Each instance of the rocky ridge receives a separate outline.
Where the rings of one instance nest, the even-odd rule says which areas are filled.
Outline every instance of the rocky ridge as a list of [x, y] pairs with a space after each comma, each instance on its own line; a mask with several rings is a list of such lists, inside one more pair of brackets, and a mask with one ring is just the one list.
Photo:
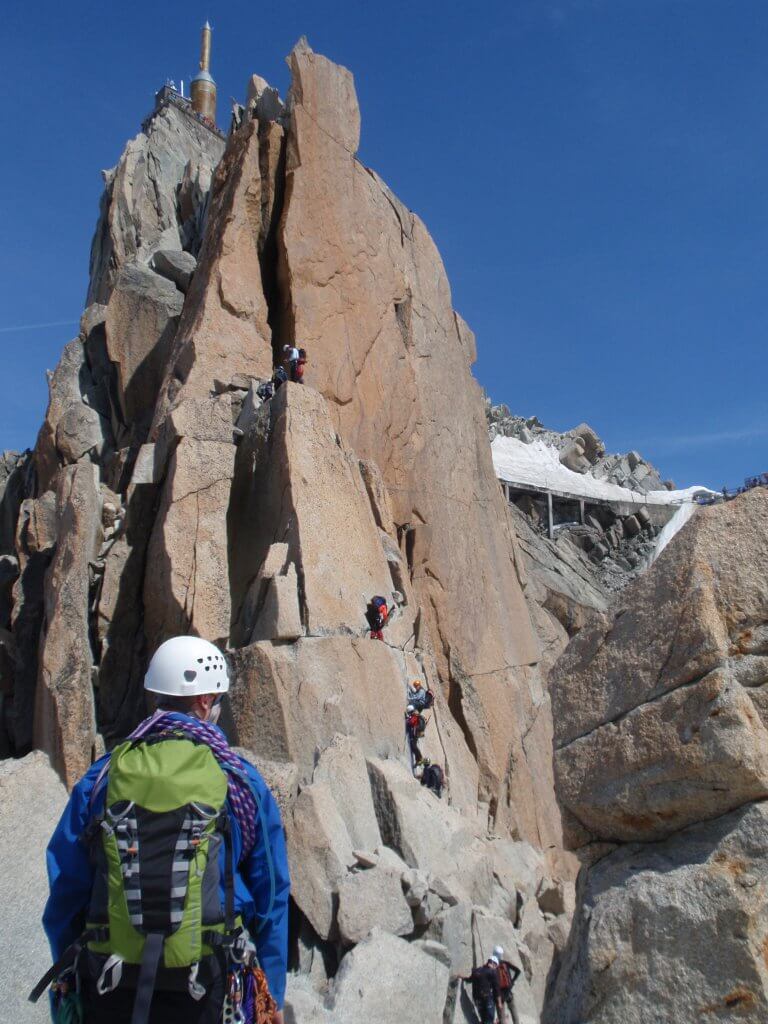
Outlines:
[[[456, 978], [500, 940], [525, 972], [517, 990], [522, 1021], [537, 1021], [572, 910], [576, 860], [564, 853], [551, 762], [552, 720], [541, 649], [515, 537], [493, 472], [480, 391], [471, 376], [475, 338], [453, 308], [443, 264], [424, 226], [356, 156], [360, 119], [352, 76], [300, 42], [289, 58], [293, 83], [285, 106], [261, 80], [251, 82], [246, 112], [220, 152], [220, 140], [175, 106], [159, 110], [109, 173], [91, 258], [91, 287], [80, 329], [50, 380], [50, 401], [34, 452], [11, 469], [24, 485], [6, 484], [12, 583], [2, 684], [5, 751], [20, 756], [33, 746], [45, 751], [68, 786], [103, 748], [126, 735], [145, 712], [141, 682], [147, 659], [164, 638], [184, 631], [206, 636], [230, 651], [235, 682], [226, 716], [231, 737], [259, 766], [282, 802], [294, 878], [289, 1001], [294, 1021], [380, 1019], [413, 1002], [413, 978], [397, 964], [421, 962], [423, 1017], [465, 1019]], [[403, 729], [407, 685], [418, 676], [437, 696], [423, 751], [446, 768], [446, 797], [440, 801], [413, 777]], [[256, 394], [289, 340], [309, 349], [306, 385], [286, 384], [267, 405]], [[382, 643], [368, 638], [365, 607], [374, 594], [385, 594], [395, 609]], [[385, 991], [369, 967], [391, 956], [392, 978]]]
[[[559, 577], [561, 584], [554, 589], [589, 607], [603, 608], [626, 586], [644, 572], [654, 557], [655, 539], [674, 513], [671, 508], [645, 507], [626, 509], [606, 505], [591, 505], [583, 523], [574, 521], [572, 509], [564, 516], [555, 510], [556, 536], [550, 539], [547, 535], [547, 502], [542, 496], [521, 492], [509, 502], [516, 531], [530, 572], [534, 579], [551, 581]], [[651, 491], [675, 489], [672, 480], [662, 481], [657, 470], [635, 451], [624, 454], [607, 454], [602, 440], [588, 424], [582, 423], [566, 433], [546, 429], [536, 417], [514, 416], [506, 405], [494, 405], [486, 396], [485, 407], [490, 442], [499, 436], [514, 438], [527, 445], [539, 441], [558, 452], [560, 462], [572, 471], [627, 488], [641, 495]]]
[[[223, 722], [233, 742], [257, 764], [281, 803], [294, 876], [287, 1017], [290, 1024], [474, 1020], [460, 979], [499, 942], [524, 972], [515, 990], [519, 1024], [616, 1024], [644, 1019], [762, 1021], [766, 1014], [766, 724], [765, 491], [696, 514], [647, 573], [613, 588], [597, 569], [625, 552], [618, 542], [601, 560], [576, 529], [542, 537], [533, 510], [505, 503], [493, 470], [487, 428], [547, 440], [575, 472], [598, 472], [641, 491], [658, 477], [639, 457], [609, 457], [586, 424], [563, 436], [489, 407], [471, 375], [474, 336], [453, 308], [444, 267], [425, 227], [356, 156], [361, 121], [352, 76], [301, 42], [289, 57], [293, 85], [285, 103], [256, 75], [226, 145], [175, 106], [155, 112], [109, 174], [92, 253], [89, 305], [50, 382], [49, 408], [32, 455], [6, 455], [0, 464], [0, 676], [3, 755], [41, 748], [69, 786], [101, 750], [127, 734], [145, 712], [141, 682], [148, 656], [163, 639], [180, 631], [205, 635], [227, 650], [234, 682]], [[42, 867], [42, 843], [63, 796], [42, 753], [10, 763], [0, 781], [4, 812], [25, 821], [25, 880]], [[422, 750], [447, 771], [443, 801], [414, 779], [402, 724], [407, 686], [418, 676], [437, 698]], [[257, 394], [289, 340], [309, 349], [306, 385], [287, 384], [265, 405]], [[372, 594], [386, 594], [394, 610], [382, 642], [370, 639], [363, 612]], [[629, 542], [624, 516], [586, 529]], [[16, 1020], [43, 1020], [46, 1011], [19, 1005]], [[52, 804], [24, 799], [29, 787], [44, 789]]]
[[591, 868], [581, 873], [579, 905], [563, 968], [545, 1017], [554, 1024], [654, 1020], [665, 1022], [702, 1019], [762, 1021], [768, 1012], [768, 919], [766, 859], [768, 852], [768, 699], [768, 494], [761, 488], [700, 513], [687, 524], [646, 575], [629, 586], [613, 609], [594, 615], [561, 657], [550, 676], [554, 712], [556, 781], [570, 845]]

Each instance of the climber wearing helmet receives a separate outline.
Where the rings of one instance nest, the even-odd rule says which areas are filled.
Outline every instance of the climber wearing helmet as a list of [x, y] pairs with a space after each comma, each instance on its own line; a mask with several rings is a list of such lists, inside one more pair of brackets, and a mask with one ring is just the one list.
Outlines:
[[462, 978], [463, 982], [471, 981], [472, 991], [472, 998], [481, 1024], [494, 1024], [496, 1015], [501, 1022], [503, 1011], [497, 974], [499, 963], [498, 957], [494, 955], [489, 958], [484, 965], [474, 968], [469, 978]]
[[216, 1024], [227, 1016], [247, 1024], [281, 1023], [286, 978], [289, 875], [280, 814], [272, 794], [255, 768], [231, 749], [216, 723], [229, 683], [226, 659], [214, 645], [195, 637], [176, 637], [159, 646], [151, 661], [143, 684], [159, 706], [126, 740], [94, 764], [74, 788], [47, 852], [50, 892], [43, 919], [55, 963], [30, 996], [36, 999], [52, 981], [52, 1000], [57, 1020], [79, 1020], [88, 1024]]
[[424, 717], [416, 708], [413, 704], [409, 704], [406, 709], [405, 716], [405, 720], [406, 734], [414, 764], [417, 765], [421, 763], [422, 759], [418, 744], [419, 740], [424, 734], [427, 723]]
[[420, 679], [415, 679], [409, 687], [407, 696], [408, 702], [420, 711], [426, 710], [432, 706], [434, 702], [434, 696], [431, 690], [425, 689]]
[[521, 972], [519, 967], [504, 959], [504, 948], [497, 945], [493, 950], [493, 955], [497, 960], [498, 964], [497, 971], [501, 1002], [509, 1008], [513, 1024], [520, 1024], [514, 1001], [513, 988]]
[[429, 758], [424, 758], [422, 761], [421, 784], [434, 792], [438, 798], [441, 798], [444, 781], [443, 769], [438, 764], [433, 764]]

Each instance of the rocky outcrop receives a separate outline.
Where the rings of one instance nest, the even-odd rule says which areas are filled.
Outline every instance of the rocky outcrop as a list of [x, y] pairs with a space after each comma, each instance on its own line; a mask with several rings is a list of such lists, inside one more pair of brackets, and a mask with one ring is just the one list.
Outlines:
[[186, 250], [196, 256], [201, 242], [208, 191], [212, 174], [222, 155], [224, 143], [194, 118], [171, 104], [156, 113], [137, 137], [129, 142], [116, 168], [104, 172], [105, 186], [99, 220], [91, 249], [90, 282], [87, 303], [107, 303], [120, 269], [126, 264], [147, 262], [158, 249]]
[[56, 497], [57, 533], [56, 551], [46, 576], [45, 593], [45, 627], [41, 637], [39, 671], [35, 702], [34, 740], [37, 747], [48, 752], [66, 784], [70, 786], [84, 774], [93, 758], [96, 741], [96, 726], [91, 672], [93, 663], [89, 637], [90, 562], [97, 553], [101, 537], [101, 506], [95, 467], [87, 460], [65, 470], [60, 476]]
[[658, 471], [636, 451], [623, 454], [607, 454], [604, 444], [592, 427], [585, 423], [580, 424], [567, 432], [559, 432], [545, 428], [535, 416], [527, 418], [512, 414], [506, 405], [493, 405], [490, 399], [486, 397], [485, 406], [489, 437], [492, 442], [495, 436], [515, 437], [527, 445], [539, 439], [549, 446], [559, 450], [561, 462], [575, 472], [584, 473], [588, 472], [597, 477], [641, 493], [675, 487], [670, 481], [662, 481]]
[[620, 606], [598, 617], [578, 635], [556, 667], [552, 682], [558, 788], [561, 801], [590, 833], [604, 840], [657, 838], [696, 821], [723, 813], [751, 799], [768, 796], [766, 765], [768, 726], [763, 690], [768, 682], [768, 600], [763, 582], [768, 568], [768, 494], [759, 488], [730, 503], [709, 508], [692, 519], [646, 575], [625, 591]]
[[[644, 577], [625, 590], [620, 605], [598, 615], [582, 629], [556, 665], [552, 676], [557, 792], [569, 818], [568, 837], [587, 863], [601, 857], [583, 878], [576, 920], [548, 1019], [559, 1024], [638, 1020], [649, 1014], [661, 1022], [712, 1018], [758, 1022], [765, 1017], [768, 992], [765, 958], [768, 924], [764, 882], [768, 847], [768, 700], [768, 602], [764, 582], [768, 566], [768, 493], [756, 488], [731, 502], [706, 509], [687, 524]], [[619, 845], [636, 839], [647, 845]]]
[[768, 905], [765, 882], [768, 872], [768, 803], [750, 804], [728, 815], [688, 828], [662, 843], [631, 844], [603, 859], [590, 871], [583, 890], [564, 966], [545, 1019], [552, 1024], [616, 1024], [651, 1019], [659, 1024], [712, 1020], [758, 1024], [768, 1016], [768, 975], [765, 968], [768, 943]]
[[[294, 878], [291, 945], [303, 981], [292, 983], [294, 1021], [323, 1020], [465, 1019], [457, 980], [500, 939], [525, 973], [518, 987], [521, 1021], [536, 1021], [568, 929], [575, 860], [564, 853], [552, 769], [552, 714], [544, 674], [584, 615], [577, 586], [562, 607], [518, 546], [490, 460], [481, 394], [471, 376], [475, 337], [453, 309], [443, 264], [424, 226], [356, 156], [360, 119], [352, 76], [301, 43], [290, 57], [293, 86], [286, 106], [265, 83], [253, 81], [248, 108], [221, 153], [217, 137], [173, 105], [156, 112], [110, 176], [93, 251], [91, 289], [80, 330], [51, 379], [49, 406], [29, 475], [9, 506], [15, 534], [0, 580], [10, 598], [0, 643], [5, 746], [22, 753], [36, 738], [69, 786], [102, 748], [123, 739], [146, 712], [140, 681], [148, 659], [164, 638], [179, 633], [202, 634], [227, 650], [234, 681], [223, 718], [232, 738], [272, 783], [283, 810]], [[417, 677], [435, 693], [420, 751], [445, 769], [443, 799], [420, 784], [403, 726], [408, 687]], [[309, 349], [306, 384], [287, 383], [267, 403], [258, 395], [288, 341]], [[391, 608], [382, 640], [371, 638], [365, 607], [378, 594]]]

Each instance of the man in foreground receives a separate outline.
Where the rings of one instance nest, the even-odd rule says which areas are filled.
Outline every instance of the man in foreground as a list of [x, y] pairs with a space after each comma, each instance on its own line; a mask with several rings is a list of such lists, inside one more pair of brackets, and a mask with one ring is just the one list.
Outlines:
[[38, 996], [48, 982], [54, 981], [54, 1006], [80, 1003], [85, 1024], [218, 1024], [223, 1013], [246, 1024], [281, 1024], [286, 978], [289, 875], [280, 813], [271, 793], [256, 769], [231, 750], [216, 723], [229, 682], [226, 660], [216, 646], [196, 637], [176, 637], [163, 644], [152, 658], [143, 686], [157, 697], [158, 709], [123, 743], [93, 765], [74, 789], [47, 851], [50, 892], [43, 921], [56, 963], [32, 994]]

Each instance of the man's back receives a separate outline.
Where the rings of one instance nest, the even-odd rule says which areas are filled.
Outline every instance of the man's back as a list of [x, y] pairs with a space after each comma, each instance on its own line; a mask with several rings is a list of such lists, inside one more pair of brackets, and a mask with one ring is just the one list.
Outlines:
[[487, 964], [474, 968], [470, 977], [472, 985], [472, 994], [474, 1002], [481, 1002], [492, 998], [495, 1002], [499, 997], [499, 988], [496, 970]]

